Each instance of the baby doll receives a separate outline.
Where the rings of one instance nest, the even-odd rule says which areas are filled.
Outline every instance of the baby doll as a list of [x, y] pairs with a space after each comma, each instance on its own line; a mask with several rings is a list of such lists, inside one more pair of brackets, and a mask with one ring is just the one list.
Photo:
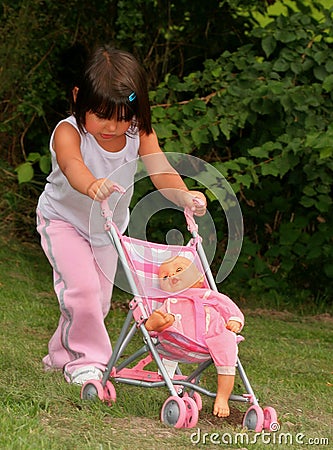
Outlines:
[[[165, 300], [161, 308], [154, 311], [146, 321], [145, 326], [148, 331], [163, 332], [166, 328], [173, 327], [186, 336], [195, 339], [196, 330], [205, 330], [201, 338], [207, 347], [216, 367], [218, 375], [217, 392], [213, 410], [213, 414], [219, 417], [227, 417], [230, 413], [228, 401], [233, 389], [236, 368], [237, 352], [236, 333], [240, 332], [244, 323], [244, 316], [235, 303], [229, 298], [223, 294], [203, 287], [204, 283], [204, 276], [199, 271], [195, 264], [187, 258], [181, 256], [177, 256], [162, 263], [160, 267], [158, 276], [161, 289], [176, 295], [176, 297], [170, 297]], [[204, 318], [205, 324], [196, 324], [196, 316], [193, 304], [193, 298], [200, 298], [204, 306]]]

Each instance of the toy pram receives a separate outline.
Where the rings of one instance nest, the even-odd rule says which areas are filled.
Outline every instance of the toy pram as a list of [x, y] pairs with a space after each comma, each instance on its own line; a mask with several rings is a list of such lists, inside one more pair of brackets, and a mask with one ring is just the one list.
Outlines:
[[[129, 311], [114, 347], [112, 355], [104, 372], [102, 380], [91, 380], [82, 385], [81, 398], [86, 400], [99, 399], [111, 404], [116, 401], [116, 391], [112, 382], [148, 388], [168, 387], [170, 395], [164, 403], [161, 410], [161, 421], [167, 425], [177, 428], [190, 428], [196, 426], [202, 405], [200, 393], [213, 398], [217, 395], [200, 384], [201, 375], [213, 362], [207, 349], [201, 342], [196, 342], [176, 332], [165, 332], [158, 334], [149, 334], [144, 325], [151, 312], [160, 306], [164, 299], [156, 295], [158, 283], [158, 266], [164, 261], [175, 255], [185, 256], [194, 262], [204, 275], [207, 288], [218, 291], [205, 254], [193, 215], [188, 209], [184, 211], [187, 226], [192, 237], [186, 246], [160, 244], [129, 237], [121, 234], [112, 220], [112, 214], [106, 200], [102, 204], [102, 214], [105, 219], [105, 229], [116, 249], [131, 290], [134, 296], [129, 305]], [[244, 416], [243, 427], [260, 433], [263, 429], [273, 431], [277, 423], [277, 417], [275, 409], [271, 407], [261, 408], [249, 382], [242, 365], [238, 357], [237, 362], [237, 370], [247, 392], [240, 395], [231, 394], [230, 400], [248, 403], [251, 405]], [[143, 346], [128, 357], [123, 357], [124, 352], [138, 330], [143, 334]], [[190, 375], [183, 375], [179, 367], [180, 363], [195, 364], [195, 368]], [[158, 370], [154, 371], [145, 368], [154, 361]]]

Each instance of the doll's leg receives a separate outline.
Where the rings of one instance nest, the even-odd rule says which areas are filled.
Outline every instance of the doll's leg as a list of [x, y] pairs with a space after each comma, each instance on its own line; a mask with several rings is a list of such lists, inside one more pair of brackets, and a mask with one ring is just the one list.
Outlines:
[[214, 404], [213, 410], [213, 414], [219, 417], [227, 417], [230, 415], [230, 411], [228, 401], [233, 389], [235, 375], [230, 375], [218, 374], [217, 391], [216, 398]]
[[206, 335], [206, 344], [216, 366], [218, 375], [217, 392], [213, 410], [213, 414], [219, 417], [225, 417], [229, 416], [230, 412], [228, 401], [233, 389], [236, 369], [235, 369], [237, 357], [237, 350], [236, 334], [227, 329], [224, 321], [217, 311], [212, 308], [210, 310], [210, 321]]

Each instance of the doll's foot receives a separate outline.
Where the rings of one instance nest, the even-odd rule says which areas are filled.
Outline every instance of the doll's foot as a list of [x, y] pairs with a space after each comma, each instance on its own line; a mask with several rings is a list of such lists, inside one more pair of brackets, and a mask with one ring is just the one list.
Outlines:
[[230, 411], [229, 407], [228, 402], [221, 399], [217, 399], [214, 404], [213, 413], [215, 416], [223, 418], [223, 417], [227, 417], [230, 415]]

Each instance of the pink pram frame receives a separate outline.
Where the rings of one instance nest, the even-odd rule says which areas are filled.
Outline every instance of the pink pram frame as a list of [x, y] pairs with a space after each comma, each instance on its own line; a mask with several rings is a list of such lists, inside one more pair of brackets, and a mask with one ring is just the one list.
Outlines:
[[[149, 334], [144, 325], [151, 312], [162, 304], [166, 296], [158, 288], [158, 267], [161, 262], [175, 255], [185, 256], [192, 260], [205, 275], [205, 283], [207, 288], [218, 291], [203, 248], [197, 225], [190, 211], [184, 210], [186, 222], [192, 237], [186, 246], [160, 244], [129, 237], [121, 234], [112, 220], [112, 214], [106, 201], [102, 203], [102, 214], [105, 219], [105, 230], [116, 249], [130, 287], [134, 297], [129, 304], [129, 311], [114, 347], [112, 355], [105, 370], [101, 381], [92, 380], [85, 383], [81, 391], [81, 397], [88, 400], [97, 397], [111, 405], [116, 399], [116, 393], [112, 381], [141, 387], [152, 388], [166, 387], [171, 395], [162, 406], [161, 421], [176, 428], [190, 428], [196, 425], [202, 405], [200, 393], [213, 398], [217, 395], [199, 384], [201, 375], [213, 362], [208, 351], [201, 343], [175, 332], [163, 333], [163, 343], [156, 333]], [[277, 419], [275, 409], [270, 407], [261, 408], [241, 363], [238, 357], [237, 362], [237, 370], [245, 388], [245, 393], [239, 395], [231, 394], [230, 400], [252, 404], [244, 415], [243, 424], [246, 428], [259, 432], [264, 429], [271, 430]], [[121, 360], [124, 351], [138, 330], [143, 334], [144, 345], [133, 354]], [[178, 365], [182, 363], [196, 363], [196, 367], [190, 375], [184, 376]], [[148, 370], [145, 367], [153, 361], [157, 364], [157, 371]], [[168, 361], [176, 362], [175, 369], [171, 374], [167, 366]]]

